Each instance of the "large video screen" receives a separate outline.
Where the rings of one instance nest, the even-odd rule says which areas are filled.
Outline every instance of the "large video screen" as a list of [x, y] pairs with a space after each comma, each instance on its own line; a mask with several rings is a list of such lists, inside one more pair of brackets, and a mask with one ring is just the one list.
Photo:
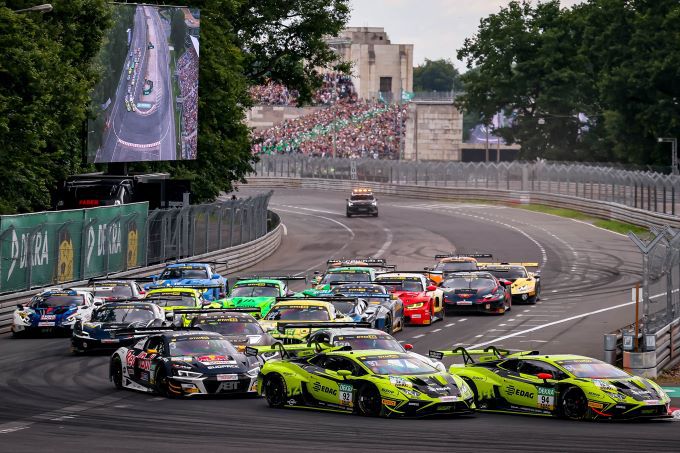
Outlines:
[[198, 122], [198, 91], [200, 12], [194, 9], [140, 5], [112, 5], [114, 20], [97, 60], [102, 79], [92, 92], [92, 110], [94, 118], [88, 122], [88, 161], [98, 163], [148, 161], [192, 160], [196, 158]]

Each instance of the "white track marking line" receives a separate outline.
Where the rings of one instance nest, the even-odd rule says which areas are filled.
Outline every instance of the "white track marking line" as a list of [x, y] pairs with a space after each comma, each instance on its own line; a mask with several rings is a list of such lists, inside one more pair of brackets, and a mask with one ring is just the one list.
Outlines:
[[444, 326], [446, 327], [450, 327], [455, 325], [455, 323], [449, 323]]
[[540, 325], [501, 337], [497, 338], [497, 339], [473, 345], [471, 348], [476, 348], [488, 345], [494, 341], [501, 341], [510, 338], [521, 336], [524, 334], [532, 332], [577, 319], [593, 315], [628, 306], [633, 304], [636, 302], [629, 302], [617, 305], [589, 312], [584, 313], [559, 320]]
[[440, 331], [443, 329], [439, 328], [438, 329], [432, 330], [431, 333], [435, 333]]
[[416, 335], [411, 338], [416, 339], [426, 336], [424, 335], [426, 334], [418, 334], [420, 335]]
[[281, 223], [281, 224], [283, 231], [284, 236], [287, 236], [288, 235], [288, 231], [286, 225], [283, 223]]
[[387, 228], [383, 227], [383, 231], [384, 231], [386, 235], [386, 239], [383, 245], [382, 246], [372, 257], [376, 258], [380, 258], [387, 250], [392, 244], [393, 238], [393, 233]]
[[463, 318], [458, 320], [459, 322], [463, 322], [467, 320], [467, 318]]

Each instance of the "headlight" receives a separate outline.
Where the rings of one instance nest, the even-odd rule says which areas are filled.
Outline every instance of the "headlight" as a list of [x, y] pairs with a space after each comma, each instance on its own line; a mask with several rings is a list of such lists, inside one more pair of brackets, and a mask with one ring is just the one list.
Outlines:
[[372, 201], [371, 204], [373, 206], [377, 206], [377, 202], [376, 201]]
[[61, 324], [71, 324], [75, 322], [77, 318], [78, 313], [74, 313], [66, 318], [64, 322]]
[[519, 287], [518, 287], [516, 291], [519, 292], [525, 292], [529, 291], [530, 288], [529, 285], [523, 285]]
[[353, 206], [353, 203], [349, 202], [348, 201], [348, 206]]
[[409, 381], [403, 378], [396, 376], [389, 376], [389, 379], [392, 384], [399, 387], [403, 387], [412, 388], [413, 384]]
[[414, 389], [410, 389], [400, 388], [399, 390], [404, 394], [410, 397], [417, 398], [420, 396], [420, 392]]
[[18, 311], [18, 314], [23, 320], [28, 321], [30, 320], [31, 314], [31, 313], [24, 311]]
[[203, 377], [202, 373], [192, 371], [177, 369], [175, 369], [175, 374], [180, 377], [197, 378]]
[[248, 376], [255, 377], [259, 374], [260, 368], [259, 366], [252, 369], [247, 372]]
[[407, 305], [406, 308], [411, 309], [422, 308], [424, 305], [424, 303], [414, 303], [416, 304]]
[[466, 396], [472, 394], [473, 394], [473, 392], [465, 381], [462, 381], [462, 382], [459, 387], [461, 392], [461, 395], [464, 395], [464, 399], [467, 399]]
[[432, 360], [432, 364], [438, 371], [445, 372], [447, 371], [445, 365], [440, 361], [436, 360]]
[[484, 300], [494, 300], [499, 298], [501, 296], [499, 296], [495, 294], [488, 294], [483, 297]]

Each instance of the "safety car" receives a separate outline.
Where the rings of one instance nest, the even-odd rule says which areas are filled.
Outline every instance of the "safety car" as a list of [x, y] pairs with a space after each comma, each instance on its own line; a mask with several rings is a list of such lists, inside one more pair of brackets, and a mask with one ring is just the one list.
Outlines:
[[[230, 342], [218, 333], [203, 331], [167, 331], [148, 329], [147, 335], [130, 347], [122, 347], [115, 351], [110, 360], [109, 377], [117, 389], [129, 389], [158, 394], [169, 397], [234, 394], [254, 394], [257, 389], [257, 378], [262, 362], [261, 358], [249, 356], [239, 353]], [[144, 329], [131, 329], [132, 334], [144, 333]]]
[[438, 370], [427, 363], [404, 353], [381, 349], [352, 351], [349, 346], [334, 350], [325, 350], [309, 356], [287, 358], [283, 347], [283, 360], [265, 362], [258, 377], [258, 393], [264, 396], [270, 407], [312, 408], [325, 411], [355, 413], [366, 416], [401, 417], [420, 417], [457, 414], [472, 414], [475, 410], [474, 395], [468, 385], [459, 378]]
[[538, 267], [538, 263], [479, 263], [480, 269], [485, 270], [500, 279], [508, 280], [512, 283], [510, 289], [513, 303], [522, 303], [535, 304], [540, 298], [541, 283], [540, 280], [540, 272], [529, 272], [527, 268]]
[[32, 333], [54, 333], [71, 334], [74, 325], [79, 318], [87, 322], [95, 305], [94, 296], [89, 292], [58, 288], [51, 288], [32, 297], [27, 304], [18, 304], [13, 314], [13, 319], [11, 330], [14, 336]]
[[430, 357], [440, 360], [450, 356], [463, 357], [464, 364], [452, 364], [449, 371], [465, 380], [474, 392], [478, 408], [486, 411], [554, 416], [577, 420], [604, 420], [667, 417], [669, 412], [670, 398], [659, 385], [648, 379], [632, 375], [614, 366], [596, 359], [583, 356], [566, 354], [541, 354], [537, 351], [523, 351], [513, 352], [492, 347], [481, 350], [468, 350], [459, 347], [451, 351], [430, 351]]
[[438, 286], [442, 290], [445, 310], [449, 312], [471, 312], [503, 314], [512, 308], [512, 298], [509, 290], [510, 282], [498, 279], [488, 272], [460, 272], [452, 274]]
[[94, 308], [88, 321], [78, 320], [74, 326], [71, 342], [71, 348], [74, 353], [82, 353], [90, 351], [115, 348], [134, 343], [136, 337], [132, 334], [119, 335], [120, 331], [138, 327], [166, 327], [166, 314], [161, 307], [153, 303], [132, 300], [128, 301], [109, 302]]
[[350, 217], [354, 215], [369, 215], [377, 217], [379, 213], [378, 208], [377, 199], [370, 188], [358, 188], [352, 190], [350, 197], [346, 199], [346, 216]]
[[384, 286], [403, 302], [405, 323], [420, 325], [428, 325], [435, 321], [445, 319], [445, 312], [443, 301], [443, 291], [435, 286], [423, 273], [407, 272], [397, 272], [393, 273], [383, 273], [376, 276], [374, 282]]

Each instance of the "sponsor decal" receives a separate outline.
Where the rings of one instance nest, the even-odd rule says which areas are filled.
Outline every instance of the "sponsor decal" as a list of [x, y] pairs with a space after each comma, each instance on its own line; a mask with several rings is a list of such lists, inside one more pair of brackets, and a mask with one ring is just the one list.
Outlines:
[[297, 404], [297, 400], [296, 400], [292, 398], [287, 401], [287, 404], [292, 406]]
[[238, 379], [238, 375], [236, 374], [219, 374], [215, 377], [217, 377], [217, 381], [237, 381]]
[[321, 384], [319, 381], [315, 382], [313, 387], [314, 391], [319, 392], [327, 393], [336, 396], [339, 392], [336, 390]]
[[221, 382], [216, 391], [216, 392], [220, 393], [219, 392], [235, 390], [237, 389], [239, 384], [238, 381], [229, 381], [225, 382]]
[[535, 393], [516, 388], [512, 385], [511, 385], [506, 388], [506, 393], [511, 396], [514, 395], [527, 398], [533, 398]]
[[51, 327], [56, 325], [56, 322], [54, 321], [50, 321], [46, 322], [42, 321], [39, 321], [37, 325], [39, 326], [37, 327]]
[[453, 402], [458, 401], [458, 397], [456, 396], [442, 396], [441, 398], [440, 396], [440, 401], [445, 402]]
[[397, 405], [396, 401], [386, 399], [382, 399], [382, 404], [386, 406], [395, 406]]
[[353, 406], [353, 387], [351, 384], [339, 383], [339, 397], [340, 405], [345, 406]]
[[541, 409], [549, 410], [553, 410], [555, 406], [555, 388], [537, 387], [537, 407]]
[[45, 321], [54, 320], [56, 319], [56, 315], [52, 314], [48, 314], [40, 316], [40, 320]]
[[590, 401], [592, 402], [588, 402], [588, 407], [595, 409], [601, 409], [605, 406], [601, 403], [595, 402]]

